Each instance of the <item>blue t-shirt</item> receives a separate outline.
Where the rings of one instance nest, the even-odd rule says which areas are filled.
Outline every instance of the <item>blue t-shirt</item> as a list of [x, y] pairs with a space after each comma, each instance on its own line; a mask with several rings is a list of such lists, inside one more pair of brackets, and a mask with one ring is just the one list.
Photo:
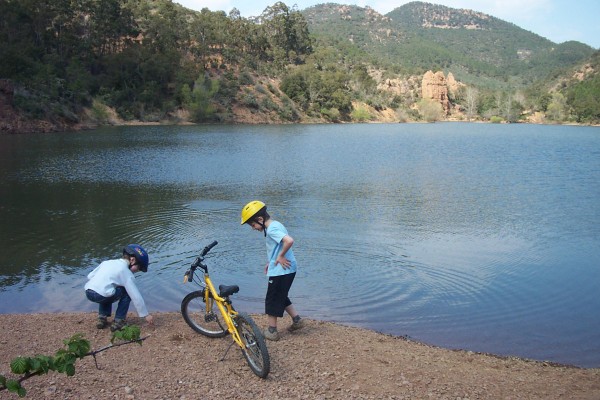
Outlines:
[[275, 265], [277, 257], [281, 250], [282, 244], [283, 246], [282, 240], [288, 233], [285, 227], [279, 221], [272, 220], [267, 229], [266, 242], [267, 256], [269, 261], [269, 265], [267, 275], [270, 276], [278, 276], [296, 272], [297, 266], [295, 258], [291, 247], [286, 253], [284, 257], [290, 261], [290, 268], [285, 269], [279, 264]]

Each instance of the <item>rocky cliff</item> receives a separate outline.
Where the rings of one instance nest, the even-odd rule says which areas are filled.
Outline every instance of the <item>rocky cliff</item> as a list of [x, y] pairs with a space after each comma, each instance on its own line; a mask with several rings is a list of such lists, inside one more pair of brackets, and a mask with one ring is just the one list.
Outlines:
[[441, 104], [446, 115], [450, 112], [450, 103], [448, 97], [448, 84], [445, 76], [443, 72], [439, 71], [434, 73], [430, 70], [423, 75], [421, 91], [423, 99], [429, 99], [440, 103]]

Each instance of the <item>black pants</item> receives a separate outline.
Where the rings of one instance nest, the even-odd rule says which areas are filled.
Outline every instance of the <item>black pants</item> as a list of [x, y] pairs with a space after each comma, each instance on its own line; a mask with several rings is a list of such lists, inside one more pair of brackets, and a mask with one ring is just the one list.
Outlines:
[[288, 294], [296, 274], [295, 272], [289, 274], [277, 276], [269, 277], [269, 281], [268, 288], [265, 300], [265, 313], [270, 316], [279, 317], [283, 317], [285, 308], [292, 304], [291, 300], [289, 299]]

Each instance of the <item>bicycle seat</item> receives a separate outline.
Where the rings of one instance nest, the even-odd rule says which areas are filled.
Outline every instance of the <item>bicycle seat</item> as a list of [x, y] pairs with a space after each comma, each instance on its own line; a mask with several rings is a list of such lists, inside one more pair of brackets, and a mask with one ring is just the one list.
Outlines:
[[233, 294], [237, 293], [239, 290], [239, 286], [237, 285], [229, 285], [231, 286], [225, 285], [219, 285], [219, 296], [222, 297], [226, 297]]

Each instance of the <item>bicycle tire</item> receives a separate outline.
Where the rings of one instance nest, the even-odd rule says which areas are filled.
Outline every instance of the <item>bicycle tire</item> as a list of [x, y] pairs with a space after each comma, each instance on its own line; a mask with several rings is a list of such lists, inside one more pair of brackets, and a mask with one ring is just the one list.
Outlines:
[[220, 312], [214, 303], [214, 299], [210, 298], [208, 300], [211, 304], [211, 313], [207, 315], [207, 309], [204, 297], [204, 290], [192, 292], [185, 296], [181, 304], [181, 313], [186, 323], [195, 331], [208, 337], [214, 338], [218, 338], [226, 336], [228, 332], [221, 320]]
[[248, 314], [240, 312], [236, 317], [238, 334], [246, 347], [241, 350], [251, 370], [259, 377], [265, 379], [270, 371], [270, 358], [264, 337], [262, 333], [253, 320]]

